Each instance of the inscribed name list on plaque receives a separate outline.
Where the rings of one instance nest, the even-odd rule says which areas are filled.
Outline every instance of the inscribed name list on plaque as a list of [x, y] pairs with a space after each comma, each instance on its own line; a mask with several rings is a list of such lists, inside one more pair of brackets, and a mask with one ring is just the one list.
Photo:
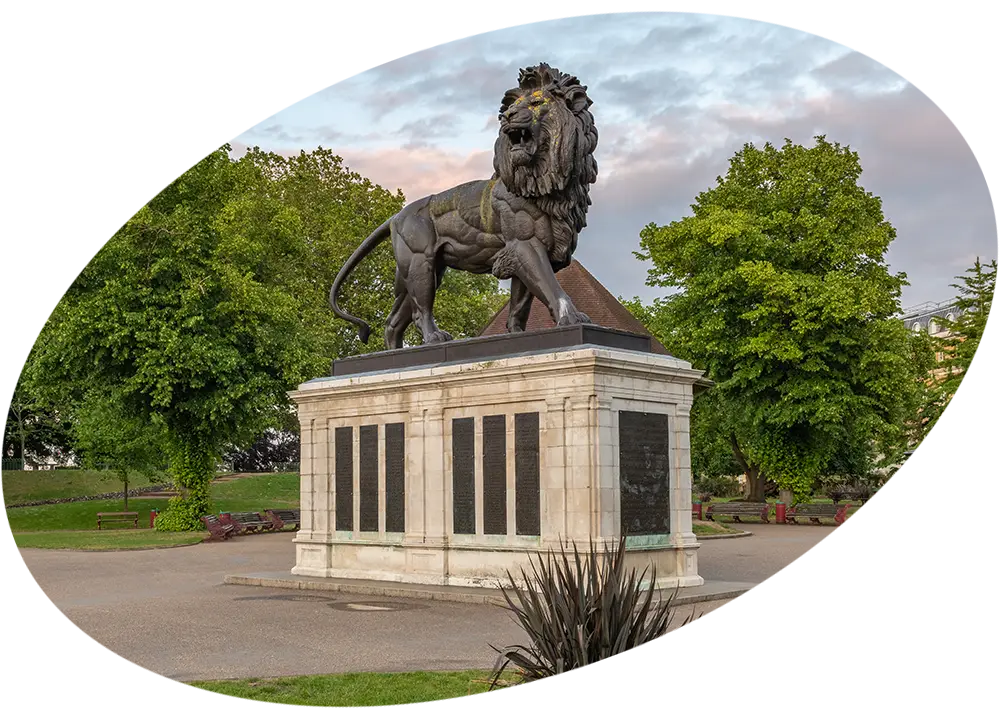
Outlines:
[[539, 472], [539, 413], [515, 413], [514, 449], [515, 453], [515, 529], [516, 535], [538, 535], [540, 531]]
[[507, 484], [506, 415], [490, 415], [482, 417], [483, 455], [483, 519], [484, 533], [488, 535], [505, 535], [507, 531]]
[[405, 531], [405, 423], [390, 423], [385, 425], [385, 532], [390, 533], [401, 533]]
[[453, 529], [456, 534], [476, 534], [475, 461], [474, 418], [460, 418], [453, 421], [452, 446], [453, 482], [452, 486], [453, 506]]
[[621, 491], [621, 519], [623, 531], [628, 535], [652, 535], [669, 534], [669, 481], [670, 473], [668, 416], [663, 414], [621, 411], [619, 415], [619, 433], [620, 449], [619, 468]]
[[337, 498], [335, 515], [336, 521], [336, 530], [345, 531], [352, 531], [354, 527], [353, 516], [353, 427], [338, 427], [335, 432], [335, 494]]
[[378, 439], [379, 427], [375, 425], [361, 425], [359, 435], [360, 446], [359, 515], [359, 530], [363, 532], [377, 532], [379, 528], [379, 520], [378, 497], [379, 490], [378, 479], [379, 450]]

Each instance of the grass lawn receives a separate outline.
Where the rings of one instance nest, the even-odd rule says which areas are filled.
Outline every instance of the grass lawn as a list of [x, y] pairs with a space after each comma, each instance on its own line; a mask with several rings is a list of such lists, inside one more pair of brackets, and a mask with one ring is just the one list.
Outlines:
[[734, 534], [742, 532], [713, 522], [705, 521], [700, 521], [694, 520], [692, 528], [694, 533], [697, 535]]
[[185, 545], [197, 543], [207, 537], [208, 532], [172, 533], [155, 531], [147, 529], [126, 529], [67, 531], [43, 531], [14, 533], [15, 542], [19, 548], [74, 549], [79, 550], [124, 550]]
[[[5, 505], [52, 499], [67, 498], [122, 491], [123, 485], [112, 471], [69, 470], [31, 471], [2, 471], [3, 496]], [[150, 478], [136, 474], [130, 477], [129, 489], [162, 482], [168, 482], [165, 478]]]
[[224, 509], [229, 509], [228, 501], [255, 501], [260, 504], [250, 510], [263, 510], [274, 507], [298, 507], [300, 499], [300, 476], [296, 473], [283, 473], [279, 474], [261, 474], [215, 483], [211, 487], [211, 495], [216, 504]]
[[489, 672], [471, 670], [446, 672], [374, 673], [359, 673], [191, 682], [196, 687], [228, 695], [262, 701], [302, 705], [329, 706], [372, 706], [413, 703], [458, 697], [487, 691]]
[[[211, 485], [211, 492], [216, 512], [243, 511], [262, 511], [268, 508], [294, 508], [299, 506], [299, 477], [295, 474], [264, 474]], [[96, 513], [101, 512], [119, 512], [124, 510], [122, 499], [98, 500], [8, 509], [7, 514], [12, 532], [47, 531], [86, 531], [96, 528]], [[154, 509], [163, 511], [166, 507], [168, 499], [132, 497], [128, 502], [128, 510], [138, 512], [140, 526], [149, 526], [149, 512]]]

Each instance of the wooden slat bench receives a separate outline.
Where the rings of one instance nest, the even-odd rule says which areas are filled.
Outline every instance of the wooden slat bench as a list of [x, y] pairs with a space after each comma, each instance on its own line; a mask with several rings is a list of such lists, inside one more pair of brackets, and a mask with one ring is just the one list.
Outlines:
[[735, 502], [733, 503], [712, 503], [708, 507], [706, 516], [707, 520], [714, 520], [714, 516], [719, 515], [725, 515], [733, 517], [735, 522], [741, 522], [741, 516], [748, 516], [757, 517], [765, 522], [769, 522], [768, 517], [770, 506], [766, 503], [743, 503]]
[[263, 516], [259, 513], [251, 512], [231, 512], [221, 514], [220, 517], [223, 521], [232, 525], [240, 534], [249, 533], [253, 533], [276, 530], [276, 524], [269, 518]]
[[131, 522], [133, 528], [138, 528], [138, 512], [99, 512], [97, 515], [97, 526], [98, 530], [102, 529], [102, 523], [127, 523]]
[[300, 509], [267, 509], [265, 513], [272, 521], [275, 525], [277, 530], [290, 526], [297, 530], [300, 528]]
[[207, 515], [200, 518], [210, 533], [210, 539], [219, 540], [226, 539], [237, 533], [236, 528], [232, 524], [221, 521], [219, 517], [215, 515]]
[[838, 526], [845, 521], [851, 504], [834, 504], [808, 503], [791, 506], [786, 513], [786, 520], [796, 524], [796, 518], [807, 518], [815, 524], [821, 524], [820, 518], [824, 517], [833, 519]]

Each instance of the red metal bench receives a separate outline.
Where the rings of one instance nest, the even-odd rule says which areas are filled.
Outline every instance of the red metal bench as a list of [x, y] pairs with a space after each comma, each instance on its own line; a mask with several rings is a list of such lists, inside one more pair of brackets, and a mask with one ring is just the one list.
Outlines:
[[207, 515], [200, 518], [210, 533], [210, 540], [224, 540], [236, 533], [236, 528], [232, 525], [222, 521], [217, 515]]
[[733, 502], [731, 503], [713, 503], [709, 505], [706, 516], [707, 520], [714, 520], [714, 516], [721, 515], [727, 515], [733, 517], [735, 522], [741, 522], [740, 516], [746, 516], [759, 517], [764, 523], [769, 522], [768, 517], [770, 506], [766, 503], [757, 503]]
[[300, 526], [300, 509], [268, 509], [264, 512], [272, 521], [276, 525], [276, 529], [279, 530], [289, 526], [294, 527], [297, 531]]
[[812, 523], [821, 524], [820, 518], [824, 517], [833, 519], [838, 526], [845, 521], [851, 504], [836, 504], [806, 503], [792, 506], [786, 513], [786, 520], [796, 524], [796, 518], [808, 518]]

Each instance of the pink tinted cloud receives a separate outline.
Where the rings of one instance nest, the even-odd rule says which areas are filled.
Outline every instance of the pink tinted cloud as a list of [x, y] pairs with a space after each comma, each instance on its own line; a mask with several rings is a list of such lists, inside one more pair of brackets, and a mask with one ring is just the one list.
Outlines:
[[344, 161], [350, 168], [390, 191], [402, 189], [408, 202], [449, 188], [467, 181], [490, 178], [493, 174], [491, 149], [464, 154], [433, 147], [413, 147], [370, 150], [351, 149], [343, 152]]

